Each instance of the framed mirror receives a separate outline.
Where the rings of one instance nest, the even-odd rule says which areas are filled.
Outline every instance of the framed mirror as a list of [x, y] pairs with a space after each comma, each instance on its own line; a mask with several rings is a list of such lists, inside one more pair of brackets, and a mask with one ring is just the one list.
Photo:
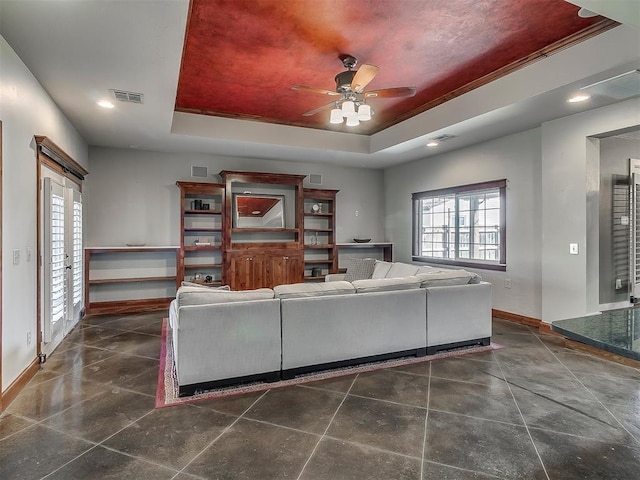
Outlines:
[[284, 195], [244, 194], [234, 194], [234, 228], [251, 228], [282, 229], [285, 227], [284, 214]]

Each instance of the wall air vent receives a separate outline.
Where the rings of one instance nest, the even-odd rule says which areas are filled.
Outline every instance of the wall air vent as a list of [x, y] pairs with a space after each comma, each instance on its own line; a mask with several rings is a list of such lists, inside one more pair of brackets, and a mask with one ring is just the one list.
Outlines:
[[208, 168], [205, 166], [191, 166], [191, 175], [192, 177], [196, 177], [207, 178], [208, 176]]
[[143, 94], [141, 93], [125, 91], [121, 90], [111, 89], [110, 91], [113, 95], [116, 100], [124, 102], [143, 104]]
[[591, 95], [602, 95], [621, 100], [640, 95], [640, 70], [634, 70], [587, 86], [579, 89]]
[[310, 174], [309, 177], [309, 184], [312, 185], [322, 185], [322, 175], [320, 174]]

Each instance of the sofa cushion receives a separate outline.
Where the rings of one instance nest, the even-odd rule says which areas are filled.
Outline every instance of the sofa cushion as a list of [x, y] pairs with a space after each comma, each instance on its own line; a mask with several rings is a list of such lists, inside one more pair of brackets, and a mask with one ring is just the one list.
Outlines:
[[376, 260], [372, 258], [363, 258], [351, 257], [348, 262], [345, 280], [351, 282], [356, 280], [369, 279], [371, 278], [375, 267]]
[[373, 273], [371, 277], [373, 279], [377, 279], [386, 278], [387, 275], [392, 265], [392, 262], [388, 262], [384, 261], [376, 260], [374, 269]]
[[280, 299], [310, 297], [347, 294], [355, 293], [355, 288], [350, 282], [344, 281], [335, 281], [327, 283], [304, 283], [281, 285], [274, 287], [275, 297]]
[[353, 281], [353, 285], [356, 289], [356, 293], [361, 293], [376, 292], [398, 290], [408, 290], [420, 288], [420, 279], [414, 276], [406, 276], [399, 278], [369, 279]]
[[460, 269], [456, 270], [450, 269], [434, 269], [431, 271], [419, 273], [415, 276], [421, 280], [421, 287], [445, 286], [458, 285], [462, 285], [470, 283], [479, 283], [479, 281], [473, 281], [475, 277], [480, 278], [477, 274]]
[[420, 266], [398, 262], [394, 262], [391, 266], [385, 278], [395, 278], [411, 276], [416, 274]]
[[225, 303], [269, 299], [274, 299], [274, 290], [267, 288], [263, 288], [255, 290], [237, 291], [232, 291], [209, 288], [195, 287], [187, 287], [179, 287], [177, 294], [177, 303], [178, 308], [186, 305], [200, 305]]

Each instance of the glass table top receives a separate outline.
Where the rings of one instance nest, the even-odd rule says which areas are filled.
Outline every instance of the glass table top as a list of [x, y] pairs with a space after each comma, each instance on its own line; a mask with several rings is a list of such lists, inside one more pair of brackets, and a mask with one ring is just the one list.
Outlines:
[[632, 308], [605, 312], [595, 315], [556, 321], [552, 323], [552, 330], [562, 334], [570, 339], [585, 343], [622, 356], [640, 360], [640, 308]]

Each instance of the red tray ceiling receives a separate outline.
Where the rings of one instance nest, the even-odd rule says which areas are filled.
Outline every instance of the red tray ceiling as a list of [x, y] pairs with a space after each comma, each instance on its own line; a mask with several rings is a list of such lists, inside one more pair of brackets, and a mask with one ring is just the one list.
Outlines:
[[[614, 26], [614, 22], [598, 17], [584, 19], [577, 16], [578, 7], [561, 0], [290, 0], [191, 0], [175, 110], [220, 116], [365, 134], [374, 133], [496, 78], [545, 54]], [[303, 113], [329, 102], [332, 98], [319, 94], [291, 90], [293, 84], [302, 84], [335, 91], [334, 75], [345, 70], [339, 57], [346, 54], [356, 56], [358, 64], [375, 64], [381, 70], [365, 90], [415, 85], [419, 92], [412, 98], [369, 100], [376, 114], [372, 120], [355, 127], [329, 125], [329, 110], [304, 118]]]

